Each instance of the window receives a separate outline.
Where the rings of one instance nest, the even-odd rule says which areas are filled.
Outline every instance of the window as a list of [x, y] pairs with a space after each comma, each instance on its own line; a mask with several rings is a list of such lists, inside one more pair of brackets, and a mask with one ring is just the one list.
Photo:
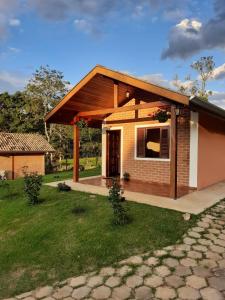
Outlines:
[[145, 128], [137, 128], [137, 158], [149, 158], [168, 159], [169, 157], [169, 127], [147, 127]]

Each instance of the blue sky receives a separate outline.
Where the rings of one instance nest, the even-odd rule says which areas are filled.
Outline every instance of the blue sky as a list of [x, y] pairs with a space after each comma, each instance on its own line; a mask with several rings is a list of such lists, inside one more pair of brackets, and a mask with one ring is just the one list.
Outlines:
[[225, 0], [175, 0], [113, 0], [0, 0], [0, 92], [7, 91], [12, 92], [22, 89], [37, 67], [48, 64], [52, 68], [62, 71], [66, 79], [73, 85], [78, 81], [95, 65], [99, 64], [143, 78], [158, 84], [173, 87], [172, 82], [176, 73], [183, 82], [186, 75], [190, 74], [194, 80], [197, 75], [190, 69], [190, 64], [202, 56], [213, 55], [216, 65], [216, 69], [207, 87], [214, 92], [211, 101], [225, 108]]

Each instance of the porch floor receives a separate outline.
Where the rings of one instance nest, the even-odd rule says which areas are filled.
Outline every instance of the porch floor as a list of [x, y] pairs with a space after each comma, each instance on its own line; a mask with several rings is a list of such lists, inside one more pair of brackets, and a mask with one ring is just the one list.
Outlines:
[[[225, 181], [218, 183], [213, 185], [200, 191], [195, 191], [180, 197], [178, 200], [174, 200], [165, 196], [162, 196], [149, 194], [150, 187], [148, 187], [148, 182], [146, 185], [146, 189], [148, 190], [148, 194], [141, 192], [133, 191], [125, 189], [124, 195], [127, 200], [150, 205], [189, 213], [197, 215], [218, 202], [225, 197]], [[77, 182], [73, 182], [72, 180], [68, 180], [60, 181], [65, 183], [68, 185], [74, 190], [85, 192], [93, 194], [97, 194], [107, 196], [108, 194], [108, 189], [105, 184], [100, 185], [105, 181], [102, 181], [100, 176], [92, 176], [94, 177], [84, 178]], [[57, 187], [58, 182], [52, 182], [52, 183], [45, 184], [53, 187]], [[97, 186], [96, 183], [100, 183]], [[133, 185], [134, 190], [135, 185]]]
[[[170, 193], [170, 184], [151, 183], [133, 179], [129, 181], [125, 181], [121, 180], [118, 177], [118, 181], [119, 181], [122, 188], [127, 191], [136, 192], [146, 194], [161, 196], [165, 197], [169, 197]], [[112, 183], [112, 179], [108, 178], [100, 177], [99, 175], [99, 177], [84, 179], [80, 180], [81, 183], [103, 187], [110, 187]], [[178, 198], [189, 193], [193, 192], [194, 190], [188, 187], [182, 186], [178, 186], [177, 192], [178, 196]]]

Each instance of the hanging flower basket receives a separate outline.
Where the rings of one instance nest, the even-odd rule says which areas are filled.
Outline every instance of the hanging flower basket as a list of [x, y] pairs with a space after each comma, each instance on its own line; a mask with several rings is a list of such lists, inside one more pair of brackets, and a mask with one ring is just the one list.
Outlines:
[[161, 123], [165, 123], [169, 118], [170, 116], [170, 112], [165, 109], [158, 109], [157, 111], [153, 113], [152, 118], [153, 116], [153, 120], [157, 120]]
[[75, 125], [79, 128], [87, 128], [88, 126], [88, 122], [84, 119], [80, 119], [79, 121], [75, 122]]

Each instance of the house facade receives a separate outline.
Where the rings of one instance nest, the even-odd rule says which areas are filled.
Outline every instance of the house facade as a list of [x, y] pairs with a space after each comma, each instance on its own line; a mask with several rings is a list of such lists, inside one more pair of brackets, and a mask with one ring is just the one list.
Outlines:
[[[126, 112], [111, 115], [104, 120], [102, 138], [102, 176], [112, 176], [114, 172], [114, 166], [110, 163], [112, 159], [116, 162], [116, 173], [122, 176], [125, 172], [129, 173], [131, 178], [148, 182], [161, 183], [170, 184], [170, 151], [171, 139], [170, 130], [171, 124], [170, 119], [164, 123], [150, 120], [144, 121], [137, 120], [130, 123], [129, 119], [135, 118], [135, 112]], [[177, 186], [188, 187], [199, 190], [215, 183], [225, 180], [225, 122], [213, 113], [209, 113], [205, 111], [185, 107], [180, 109], [177, 118]], [[117, 133], [119, 137], [119, 150], [117, 149], [118, 162], [113, 156], [114, 148], [109, 146], [114, 142], [110, 137], [111, 131], [113, 136]], [[154, 113], [154, 109], [140, 110], [139, 119], [146, 118], [150, 114]], [[155, 151], [148, 150], [148, 144], [152, 142], [157, 143]], [[127, 105], [133, 105], [131, 100]]]
[[5, 173], [6, 179], [15, 179], [24, 176], [24, 171], [31, 172], [37, 172], [38, 174], [45, 175], [45, 154], [49, 152], [55, 152], [54, 148], [44, 139], [44, 137], [38, 134], [14, 133], [8, 133], [0, 132], [0, 169], [1, 173]]
[[[69, 124], [74, 126], [74, 181], [78, 181], [79, 135], [78, 120], [85, 119], [89, 126], [102, 128], [102, 178], [118, 176], [123, 177], [124, 173], [128, 173], [132, 182], [141, 182], [145, 185], [163, 185], [169, 187], [169, 195], [173, 198], [179, 197], [179, 189], [186, 193], [193, 189], [201, 189], [218, 182], [225, 180], [225, 110], [196, 98], [192, 99], [185, 95], [152, 84], [101, 66], [96, 66], [91, 72], [87, 74], [53, 110], [46, 117], [46, 122]], [[164, 115], [165, 119], [159, 119], [160, 112]]]

